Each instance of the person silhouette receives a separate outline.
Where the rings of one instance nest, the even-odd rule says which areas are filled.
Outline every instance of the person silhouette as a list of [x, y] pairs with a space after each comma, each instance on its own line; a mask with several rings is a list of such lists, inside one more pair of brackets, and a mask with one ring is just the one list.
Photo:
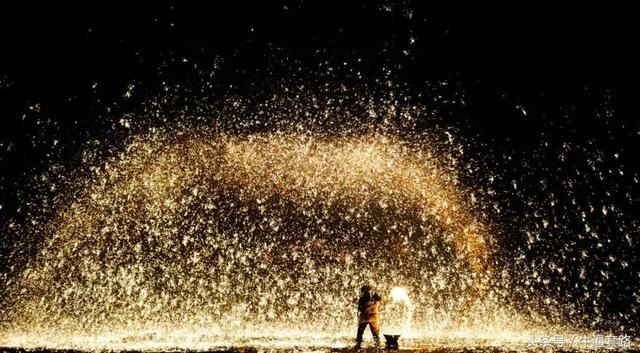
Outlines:
[[369, 285], [363, 285], [360, 290], [360, 296], [357, 303], [358, 307], [358, 326], [356, 340], [356, 347], [358, 347], [362, 344], [364, 332], [367, 326], [369, 326], [376, 346], [379, 346], [380, 342], [379, 336], [380, 332], [379, 313], [379, 307], [382, 297]]

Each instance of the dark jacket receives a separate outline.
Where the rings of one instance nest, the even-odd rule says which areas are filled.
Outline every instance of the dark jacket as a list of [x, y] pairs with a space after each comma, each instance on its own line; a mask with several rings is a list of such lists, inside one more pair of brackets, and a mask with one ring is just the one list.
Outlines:
[[380, 295], [376, 293], [365, 293], [359, 298], [358, 303], [359, 320], [361, 323], [366, 322], [370, 322], [377, 321], [379, 317], [379, 307], [381, 299]]

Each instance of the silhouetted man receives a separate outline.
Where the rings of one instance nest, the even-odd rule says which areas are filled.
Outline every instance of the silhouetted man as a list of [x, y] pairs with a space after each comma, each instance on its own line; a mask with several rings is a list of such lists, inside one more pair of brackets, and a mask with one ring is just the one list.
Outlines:
[[362, 342], [364, 332], [367, 326], [369, 326], [376, 345], [379, 346], [379, 335], [380, 331], [379, 316], [379, 307], [381, 299], [381, 296], [374, 291], [371, 286], [365, 285], [361, 287], [360, 297], [358, 300], [358, 308], [359, 322], [356, 340], [356, 344], [359, 348]]

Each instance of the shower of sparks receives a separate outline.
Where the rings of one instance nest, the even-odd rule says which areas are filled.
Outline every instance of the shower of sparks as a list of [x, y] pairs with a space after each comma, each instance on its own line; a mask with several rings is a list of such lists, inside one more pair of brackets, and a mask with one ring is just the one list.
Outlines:
[[[42, 247], [21, 275], [11, 283], [9, 316], [1, 337], [8, 345], [68, 347], [132, 347], [197, 346], [260, 337], [309, 337], [308, 331], [330, 339], [350, 336], [355, 318], [352, 300], [362, 283], [373, 283], [384, 290], [400, 280], [415, 295], [414, 332], [417, 337], [429, 337], [491, 335], [498, 327], [501, 334], [522, 330], [520, 319], [496, 299], [486, 285], [493, 271], [487, 261], [491, 240], [487, 225], [476, 220], [453, 173], [442, 167], [437, 155], [428, 149], [393, 137], [378, 135], [355, 137], [316, 137], [304, 135], [261, 134], [241, 137], [206, 133], [176, 134], [155, 133], [133, 139], [122, 153], [92, 168], [92, 174], [79, 182], [82, 191], [70, 198], [57, 215], [42, 227]], [[525, 335], [509, 333], [508, 340], [523, 341]]]

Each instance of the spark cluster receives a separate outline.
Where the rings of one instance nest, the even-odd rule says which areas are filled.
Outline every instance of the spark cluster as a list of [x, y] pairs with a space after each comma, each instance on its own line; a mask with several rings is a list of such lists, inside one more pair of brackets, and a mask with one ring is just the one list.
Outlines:
[[42, 243], [36, 256], [10, 287], [11, 304], [6, 337], [45, 337], [55, 345], [75, 337], [110, 337], [116, 333], [190, 330], [218, 337], [239, 337], [272, 334], [284, 337], [297, 330], [347, 336], [352, 331], [357, 287], [370, 282], [386, 292], [400, 283], [415, 297], [413, 315], [415, 335], [441, 330], [460, 329], [481, 321], [486, 325], [513, 320], [486, 286], [493, 272], [488, 261], [491, 239], [488, 226], [475, 219], [462, 187], [423, 140], [420, 146], [393, 136], [377, 135], [346, 137], [270, 133], [241, 136], [202, 132], [179, 133], [157, 132], [133, 138], [121, 153], [93, 167], [91, 175], [78, 181], [80, 191], [69, 195], [65, 205], [42, 229]]

